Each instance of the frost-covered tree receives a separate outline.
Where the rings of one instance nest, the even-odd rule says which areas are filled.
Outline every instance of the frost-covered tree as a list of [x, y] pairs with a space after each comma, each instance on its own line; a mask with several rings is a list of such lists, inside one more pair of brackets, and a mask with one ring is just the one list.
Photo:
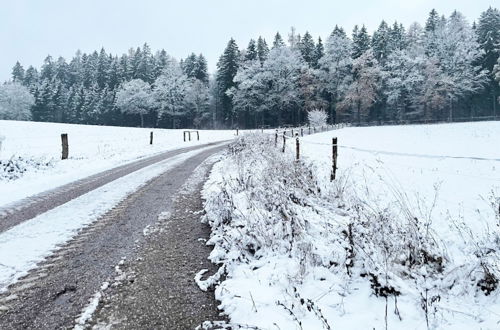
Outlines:
[[383, 20], [380, 24], [376, 31], [374, 31], [371, 42], [372, 42], [372, 47], [374, 54], [376, 58], [380, 63], [384, 63], [387, 58], [389, 54], [390, 28], [387, 23]]
[[31, 120], [31, 108], [34, 104], [34, 98], [26, 87], [23, 86], [16, 82], [0, 85], [0, 119], [5, 120]]
[[371, 106], [377, 101], [379, 90], [381, 85], [382, 73], [380, 66], [375, 58], [371, 49], [369, 49], [358, 58], [353, 61], [353, 66], [352, 70], [353, 76], [353, 81], [348, 87], [342, 100], [339, 105], [339, 110], [349, 116], [354, 120], [359, 123], [368, 116], [368, 112]]
[[278, 125], [284, 124], [284, 119], [292, 120], [291, 112], [292, 108], [300, 102], [298, 89], [301, 70], [306, 66], [299, 52], [284, 46], [282, 47], [276, 47], [271, 50], [268, 57], [263, 66], [263, 78], [268, 88], [266, 94], [266, 104], [272, 114], [274, 114]]
[[144, 116], [149, 113], [153, 103], [152, 102], [151, 86], [146, 82], [140, 79], [134, 79], [121, 85], [116, 94], [116, 106], [121, 109], [122, 112], [132, 114], [139, 114], [141, 122], [141, 127], [144, 127]]
[[246, 127], [252, 119], [253, 123], [253, 127], [257, 127], [259, 121], [259, 117], [265, 109], [266, 95], [267, 91], [263, 73], [263, 69], [259, 61], [253, 61], [247, 63], [239, 69], [237, 74], [234, 79], [236, 86], [232, 88], [228, 91], [233, 100], [234, 109], [238, 113], [239, 123], [239, 127]]
[[486, 81], [487, 71], [483, 70], [478, 63], [483, 54], [478, 45], [475, 33], [462, 14], [456, 11], [451, 14], [448, 20], [444, 21], [444, 25], [440, 24], [435, 31], [435, 35], [437, 42], [434, 55], [444, 73], [449, 76], [450, 82], [450, 97], [456, 100], [460, 100], [474, 93], [481, 91]]
[[196, 79], [192, 79], [187, 83], [185, 100], [185, 104], [189, 112], [189, 121], [192, 122], [195, 127], [200, 127], [201, 124], [208, 121], [210, 119], [209, 106], [209, 94], [208, 87], [205, 83], [200, 80]]
[[308, 121], [309, 125], [314, 127], [326, 125], [328, 116], [326, 112], [322, 110], [318, 109], [315, 109], [308, 111], [307, 115], [308, 117]]
[[326, 42], [324, 56], [320, 59], [319, 64], [320, 69], [319, 76], [323, 88], [329, 96], [330, 108], [330, 119], [335, 121], [336, 115], [335, 108], [340, 99], [342, 98], [350, 83], [352, 76], [351, 70], [352, 62], [351, 54], [352, 50], [352, 42], [348, 39], [346, 33], [340, 28], [336, 27]]
[[425, 58], [421, 57], [413, 57], [405, 50], [399, 50], [392, 53], [387, 60], [385, 68], [386, 72], [384, 91], [388, 108], [383, 112], [383, 117], [388, 118], [395, 118], [400, 120], [413, 119], [417, 118], [421, 115], [423, 110], [420, 104], [420, 94], [424, 80], [422, 62]]
[[156, 79], [153, 89], [153, 95], [155, 104], [159, 112], [159, 120], [170, 120], [172, 129], [177, 127], [176, 123], [188, 114], [186, 106], [186, 98], [188, 90], [191, 88], [191, 82], [183, 72], [178, 63], [173, 60], [165, 69], [162, 75]]

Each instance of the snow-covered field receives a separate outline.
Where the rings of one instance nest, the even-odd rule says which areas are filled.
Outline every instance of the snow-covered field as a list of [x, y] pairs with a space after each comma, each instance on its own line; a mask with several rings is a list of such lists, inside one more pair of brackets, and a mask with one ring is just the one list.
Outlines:
[[[192, 134], [190, 142], [183, 142], [183, 130], [115, 127], [50, 123], [11, 121], [0, 120], [0, 136], [4, 137], [0, 152], [0, 165], [8, 163], [10, 159], [13, 165], [19, 167], [12, 172], [4, 172], [4, 166], [0, 166], [0, 207], [32, 195], [126, 163], [147, 156], [174, 149], [230, 139], [234, 138], [234, 131], [227, 130], [213, 131], [200, 131], [200, 141], [196, 141], [196, 134]], [[69, 141], [69, 160], [60, 161], [61, 153], [61, 133], [67, 133]], [[154, 135], [153, 145], [148, 144], [151, 130]], [[17, 176], [21, 174], [19, 178], [8, 180], [11, 175]]]
[[[238, 142], [215, 167], [204, 189], [206, 220], [212, 228], [212, 237], [209, 243], [215, 245], [210, 260], [222, 264], [227, 277], [216, 286], [216, 296], [233, 323], [270, 329], [500, 329], [500, 167], [500, 122], [476, 123], [358, 128], [346, 128], [301, 138], [302, 163], [294, 161], [294, 140], [289, 141], [288, 152], [283, 155], [266, 136], [248, 137]], [[335, 135], [339, 140], [337, 181], [330, 183], [331, 157], [331, 139]], [[204, 287], [218, 279], [214, 277], [199, 285]]]
[[[478, 122], [449, 124], [351, 128], [303, 137], [301, 151], [305, 158], [317, 164], [323, 178], [328, 177], [331, 169], [331, 145], [332, 137], [338, 137], [338, 164], [340, 177], [349, 177], [351, 182], [358, 185], [358, 191], [369, 190], [367, 202], [388, 203], [398, 199], [398, 193], [404, 193], [410, 204], [415, 207], [423, 203], [422, 207], [430, 208], [436, 198], [433, 212], [434, 224], [439, 230], [441, 236], [448, 235], [446, 229], [449, 218], [462, 219], [475, 230], [481, 231], [480, 219], [492, 220], [492, 196], [500, 197], [500, 122]], [[496, 211], [500, 205], [496, 203]]]

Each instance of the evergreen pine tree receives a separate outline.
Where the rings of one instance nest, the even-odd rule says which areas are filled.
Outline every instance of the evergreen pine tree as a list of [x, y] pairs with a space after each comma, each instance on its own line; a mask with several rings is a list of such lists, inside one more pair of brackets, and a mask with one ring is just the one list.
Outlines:
[[318, 37], [318, 41], [316, 45], [315, 52], [314, 60], [313, 65], [314, 68], [318, 68], [319, 66], [319, 62], [324, 55], [324, 48], [321, 37]]
[[250, 39], [249, 43], [246, 50], [245, 59], [247, 61], [252, 61], [257, 59], [258, 57], [257, 47], [256, 43], [254, 39]]
[[272, 49], [276, 48], [280, 48], [285, 46], [285, 44], [279, 32], [277, 32], [274, 38], [273, 45]]
[[24, 82], [25, 71], [23, 67], [20, 63], [18, 60], [12, 70], [12, 81], [14, 82], [23, 84]]
[[353, 34], [353, 58], [355, 59], [359, 57], [366, 51], [370, 48], [370, 36], [368, 35], [366, 27], [365, 28], [364, 24], [360, 30], [357, 25], [354, 27]]
[[234, 123], [234, 116], [232, 106], [232, 99], [226, 93], [230, 88], [235, 87], [234, 78], [238, 70], [240, 53], [237, 45], [234, 39], [231, 38], [217, 64], [217, 79], [219, 94], [219, 98], [221, 99], [222, 109], [222, 118], [226, 125], [230, 125], [232, 127]]
[[315, 44], [313, 39], [309, 32], [306, 32], [298, 45], [299, 50], [302, 56], [302, 57], [307, 64], [312, 67], [315, 63]]
[[209, 79], [208, 69], [208, 65], [206, 60], [204, 56], [200, 53], [197, 58], [197, 69], [195, 73], [195, 78], [199, 80], [205, 84], [206, 85], [208, 85]]
[[265, 60], [266, 60], [269, 52], [269, 49], [265, 39], [260, 36], [259, 37], [257, 43], [257, 52], [260, 63], [263, 64]]
[[373, 33], [372, 42], [372, 47], [374, 55], [380, 63], [384, 63], [387, 58], [389, 54], [389, 49], [390, 29], [386, 22], [383, 20], [380, 24], [377, 30]]

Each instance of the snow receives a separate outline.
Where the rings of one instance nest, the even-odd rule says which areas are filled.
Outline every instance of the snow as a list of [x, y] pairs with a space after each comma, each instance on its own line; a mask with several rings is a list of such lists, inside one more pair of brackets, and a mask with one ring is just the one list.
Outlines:
[[[233, 144], [220, 162], [215, 165], [203, 191], [206, 215], [203, 219], [213, 228], [208, 244], [214, 247], [209, 259], [225, 268], [226, 277], [216, 282], [215, 295], [233, 325], [247, 325], [265, 329], [382, 329], [497, 329], [500, 323], [499, 282], [488, 292], [489, 284], [500, 278], [499, 232], [500, 176], [499, 122], [355, 128], [351, 127], [300, 138], [302, 163], [294, 161], [294, 140], [290, 139], [285, 155], [274, 147], [274, 138], [248, 136]], [[339, 146], [337, 181], [330, 183], [332, 139], [338, 136]]]
[[339, 176], [349, 176], [354, 182], [362, 182], [372, 190], [372, 198], [389, 202], [394, 199], [394, 190], [404, 190], [413, 205], [417, 205], [418, 198], [431, 202], [437, 190], [437, 199], [434, 211], [437, 219], [442, 219], [445, 223], [435, 223], [443, 231], [448, 217], [463, 217], [473, 229], [481, 230], [477, 223], [478, 217], [489, 217], [492, 210], [490, 199], [491, 194], [500, 196], [500, 148], [496, 145], [500, 138], [500, 122], [481, 122], [474, 123], [356, 128], [352, 127], [304, 137], [301, 152], [303, 156], [319, 165], [323, 176], [327, 177], [331, 168], [331, 137], [337, 137], [339, 146], [338, 157]]
[[97, 308], [98, 304], [102, 297], [102, 292], [106, 290], [109, 286], [109, 282], [104, 282], [101, 287], [100, 290], [95, 293], [90, 299], [88, 304], [84, 309], [81, 314], [76, 320], [76, 324], [74, 328], [74, 330], [81, 330], [85, 329], [84, 327], [85, 323], [89, 321], [92, 317], [93, 314]]
[[0, 292], [28, 272], [53, 251], [76, 235], [80, 229], [93, 223], [130, 194], [138, 189], [150, 180], [170, 169], [182, 163], [189, 158], [216, 146], [212, 146], [184, 153], [154, 164], [120, 178], [64, 204], [16, 226], [0, 234]]
[[[200, 141], [196, 141], [196, 135], [192, 135], [192, 142], [183, 142], [183, 130], [178, 130], [81, 125], [0, 120], [0, 135], [5, 137], [0, 150], [0, 161], [18, 157], [25, 159], [32, 159], [38, 162], [49, 162], [49, 166], [40, 168], [32, 167], [17, 180], [5, 181], [0, 181], [0, 207], [33, 195], [144, 157], [179, 148], [210, 143], [234, 138], [234, 131], [228, 130], [200, 130]], [[61, 153], [61, 133], [67, 133], [69, 141], [69, 160], [60, 161]], [[150, 131], [154, 134], [153, 146], [149, 144]]]

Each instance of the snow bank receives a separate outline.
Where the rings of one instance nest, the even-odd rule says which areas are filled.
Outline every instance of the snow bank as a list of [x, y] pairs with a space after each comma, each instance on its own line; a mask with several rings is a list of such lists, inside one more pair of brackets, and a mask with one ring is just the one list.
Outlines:
[[[418, 191], [419, 185], [394, 185], [386, 179], [392, 169], [377, 171], [381, 159], [366, 152], [356, 155], [340, 148], [338, 180], [329, 183], [331, 137], [336, 134], [345, 145], [352, 141], [352, 147], [383, 149], [375, 141], [387, 138], [386, 151], [400, 152], [415, 144], [415, 140], [435, 141], [427, 147], [417, 146], [413, 152], [440, 157], [425, 159], [444, 163], [442, 155], [496, 157], [492, 138], [499, 132], [498, 128], [477, 127], [474, 133], [458, 125], [437, 125], [430, 127], [387, 127], [389, 131], [369, 133], [373, 128], [354, 128], [314, 135], [303, 139], [302, 152], [307, 158], [297, 163], [292, 153], [281, 154], [267, 137], [245, 137], [232, 144], [223, 160], [216, 164], [204, 190], [206, 220], [212, 228], [212, 236], [208, 243], [215, 246], [210, 258], [215, 263], [223, 263], [227, 277], [216, 285], [216, 297], [232, 322], [267, 329], [281, 328], [326, 329], [392, 328], [401, 329], [456, 329], [471, 328], [496, 329], [500, 320], [499, 288], [500, 268], [498, 248], [500, 216], [490, 205], [498, 200], [489, 200], [474, 218], [453, 218], [452, 212], [442, 214], [436, 210], [440, 198], [431, 182], [430, 190]], [[489, 143], [492, 152], [488, 153], [484, 147], [474, 149], [474, 153], [466, 154], [445, 139], [454, 135], [454, 130], [466, 140], [472, 136]], [[491, 178], [495, 168], [490, 163], [489, 171], [480, 174]], [[436, 145], [449, 146], [445, 155]], [[415, 174], [406, 170], [406, 176], [413, 180]], [[442, 135], [432, 131], [432, 127], [443, 130]], [[362, 139], [367, 145], [353, 143]], [[479, 161], [461, 159], [460, 162]]]

